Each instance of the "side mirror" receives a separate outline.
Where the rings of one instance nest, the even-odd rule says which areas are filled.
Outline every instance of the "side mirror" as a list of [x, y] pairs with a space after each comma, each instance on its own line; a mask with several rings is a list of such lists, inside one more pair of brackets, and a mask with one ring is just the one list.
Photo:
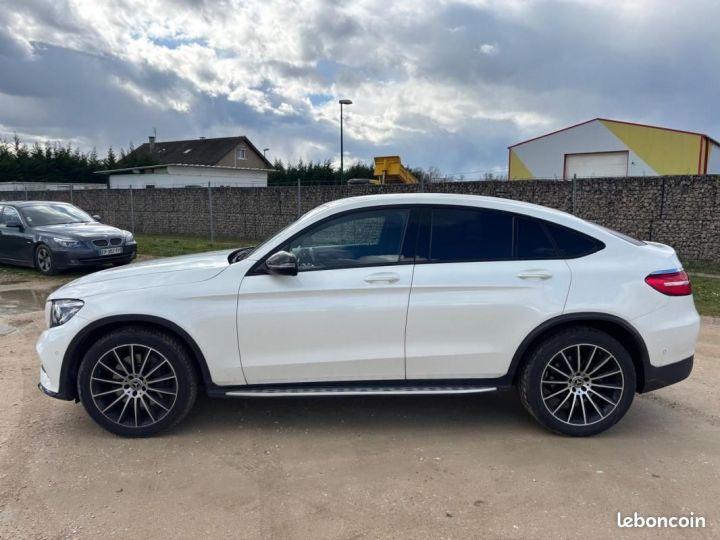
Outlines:
[[97, 215], [93, 215], [91, 216], [95, 221], [100, 222], [101, 222], [101, 216]]
[[10, 217], [7, 221], [5, 225], [6, 225], [6, 228], [18, 228], [21, 232], [24, 228], [22, 224], [18, 219], [14, 217]]
[[297, 257], [292, 253], [285, 251], [279, 251], [270, 256], [266, 261], [266, 266], [271, 274], [294, 276], [298, 274], [298, 264]]

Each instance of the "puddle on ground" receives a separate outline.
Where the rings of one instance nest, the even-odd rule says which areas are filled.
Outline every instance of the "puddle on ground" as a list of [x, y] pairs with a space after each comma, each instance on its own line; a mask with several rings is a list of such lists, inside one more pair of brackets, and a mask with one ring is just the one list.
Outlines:
[[0, 315], [14, 315], [43, 310], [46, 300], [50, 293], [50, 291], [23, 289], [15, 289], [17, 290], [0, 291]]
[[14, 331], [16, 329], [12, 326], [11, 326], [0, 323], [0, 336], [2, 336], [10, 333]]

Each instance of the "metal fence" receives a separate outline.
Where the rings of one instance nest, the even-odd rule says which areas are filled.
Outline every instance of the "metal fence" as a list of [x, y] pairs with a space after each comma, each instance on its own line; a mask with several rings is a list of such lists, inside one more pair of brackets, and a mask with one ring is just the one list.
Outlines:
[[29, 199], [65, 201], [73, 203], [90, 213], [102, 216], [104, 222], [139, 233], [205, 236], [211, 240], [227, 237], [246, 240], [260, 240], [272, 234], [305, 212], [328, 201], [351, 196], [382, 193], [415, 193], [420, 191], [492, 196], [530, 202], [563, 210], [642, 239], [658, 241], [672, 245], [687, 260], [720, 260], [720, 176], [678, 176], [677, 177], [581, 179], [570, 181], [485, 181], [416, 185], [336, 185], [308, 186], [304, 185], [258, 188], [230, 188], [208, 184], [203, 187], [167, 189], [79, 189], [74, 185], [62, 191], [58, 185], [43, 191], [15, 185], [13, 191], [0, 191], [0, 200]]

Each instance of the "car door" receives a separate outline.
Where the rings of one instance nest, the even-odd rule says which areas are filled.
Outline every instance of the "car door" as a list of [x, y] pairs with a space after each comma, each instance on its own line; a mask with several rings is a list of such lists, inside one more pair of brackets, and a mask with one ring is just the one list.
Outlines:
[[559, 258], [551, 239], [538, 221], [509, 213], [470, 207], [436, 207], [427, 211], [421, 233], [408, 312], [406, 343], [407, 379], [493, 378], [505, 375], [515, 350], [530, 331], [549, 318], [562, 313], [570, 284], [570, 271], [565, 261]]
[[28, 232], [25, 227], [8, 227], [8, 223], [23, 223], [17, 209], [11, 206], [4, 206], [0, 218], [0, 258], [15, 262], [21, 262], [27, 264], [33, 262], [33, 249], [32, 234]]
[[9, 250], [5, 243], [5, 239], [3, 238], [4, 224], [4, 218], [3, 214], [4, 206], [0, 204], [0, 260], [9, 260]]
[[239, 292], [237, 326], [243, 371], [248, 383], [274, 383], [398, 379], [405, 378], [404, 337], [417, 227], [411, 227], [411, 209], [407, 207], [378, 207], [348, 212], [309, 226], [284, 245], [272, 251], [288, 251], [298, 256], [297, 276], [272, 275], [266, 272], [261, 261], [243, 280]]

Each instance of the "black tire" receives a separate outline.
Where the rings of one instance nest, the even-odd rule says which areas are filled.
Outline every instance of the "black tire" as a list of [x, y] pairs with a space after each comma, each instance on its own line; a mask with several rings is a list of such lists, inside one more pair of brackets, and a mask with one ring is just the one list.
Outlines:
[[197, 394], [197, 376], [188, 352], [176, 338], [161, 331], [139, 326], [132, 326], [115, 330], [99, 339], [85, 354], [79, 369], [77, 382], [79, 398], [88, 413], [100, 426], [114, 434], [126, 437], [147, 437], [175, 426], [186, 416], [194, 404]]
[[520, 373], [518, 388], [522, 404], [538, 422], [550, 430], [560, 434], [572, 436], [590, 436], [607, 430], [623, 417], [631, 405], [636, 388], [636, 375], [634, 365], [628, 352], [615, 338], [599, 330], [589, 327], [574, 327], [552, 334], [531, 351]]
[[52, 251], [47, 245], [41, 243], [36, 247], [34, 255], [34, 264], [36, 269], [44, 275], [55, 275], [57, 272]]

